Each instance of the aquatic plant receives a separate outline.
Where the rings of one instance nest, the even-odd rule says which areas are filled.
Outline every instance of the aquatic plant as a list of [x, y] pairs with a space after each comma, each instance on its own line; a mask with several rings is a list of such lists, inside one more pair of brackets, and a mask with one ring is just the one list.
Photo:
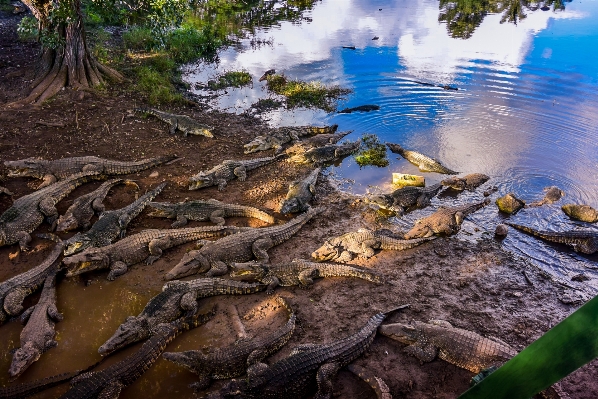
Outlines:
[[386, 146], [382, 144], [377, 136], [373, 134], [364, 134], [361, 139], [362, 143], [359, 151], [354, 156], [355, 161], [360, 167], [370, 165], [381, 167], [385, 167], [389, 165], [386, 153]]
[[248, 85], [252, 82], [251, 76], [248, 72], [244, 71], [229, 71], [218, 77], [217, 80], [210, 80], [208, 83], [208, 87], [212, 90], [220, 90], [229, 87], [240, 87]]

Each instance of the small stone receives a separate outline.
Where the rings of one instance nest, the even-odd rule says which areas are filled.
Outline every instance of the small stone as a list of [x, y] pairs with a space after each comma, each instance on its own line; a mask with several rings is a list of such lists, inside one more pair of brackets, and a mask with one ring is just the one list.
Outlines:
[[587, 281], [591, 279], [590, 278], [584, 274], [582, 273], [576, 275], [571, 278], [572, 281], [581, 282]]
[[503, 238], [507, 236], [508, 232], [508, 227], [504, 224], [500, 224], [496, 226], [495, 232], [495, 236], [499, 238]]
[[497, 199], [496, 204], [501, 212], [510, 214], [514, 214], [525, 206], [525, 202], [517, 198], [513, 193], [509, 193], [504, 196]]
[[157, 171], [152, 172], [149, 176], [151, 178], [157, 178], [159, 176], [159, 172]]
[[85, 281], [85, 286], [90, 286], [92, 285], [92, 281], [93, 280], [89, 279]]
[[10, 258], [8, 259], [12, 261], [17, 258], [20, 253], [21, 252], [17, 250], [17, 251], [13, 253], [9, 253], [8, 257]]
[[490, 196], [492, 194], [497, 191], [498, 191], [498, 187], [494, 186], [490, 187], [490, 188], [483, 192], [483, 196], [486, 197]]

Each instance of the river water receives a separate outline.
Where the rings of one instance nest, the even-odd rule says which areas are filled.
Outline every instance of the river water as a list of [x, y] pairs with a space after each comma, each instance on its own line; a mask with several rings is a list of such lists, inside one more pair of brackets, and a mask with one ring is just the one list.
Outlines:
[[[204, 83], [225, 71], [244, 70], [253, 75], [253, 85], [239, 89], [228, 89], [216, 98], [206, 99], [213, 107], [237, 113], [246, 112], [258, 99], [272, 97], [258, 78], [267, 70], [273, 68], [290, 78], [351, 88], [354, 92], [338, 105], [338, 109], [368, 104], [380, 105], [380, 110], [367, 113], [339, 114], [310, 109], [279, 109], [261, 115], [273, 126], [339, 124], [339, 130], [353, 130], [346, 140], [355, 140], [365, 133], [377, 134], [382, 141], [394, 142], [438, 159], [451, 169], [466, 173], [485, 173], [493, 178], [484, 187], [496, 185], [499, 191], [491, 196], [491, 200], [510, 192], [527, 202], [542, 199], [544, 187], [556, 185], [567, 194], [560, 202], [538, 208], [526, 208], [508, 219], [544, 230], [598, 229], [591, 225], [569, 220], [559, 209], [564, 203], [586, 203], [598, 209], [598, 54], [593, 48], [598, 41], [598, 1], [565, 2], [565, 10], [539, 9], [525, 11], [527, 17], [517, 23], [501, 23], [502, 13], [485, 15], [469, 38], [459, 38], [458, 28], [448, 29], [446, 22], [439, 22], [440, 11], [438, 1], [407, 1], [323, 0], [303, 14], [302, 20], [258, 28], [252, 36], [219, 53], [219, 63], [202, 63], [186, 66], [183, 78], [191, 84]], [[565, 284], [595, 292], [598, 288], [597, 256], [581, 256], [561, 246], [548, 245], [518, 232], [511, 232], [503, 243], [505, 248], [530, 260]], [[383, 168], [371, 166], [360, 168], [351, 157], [338, 166], [327, 171], [346, 183], [345, 189], [355, 194], [378, 190], [390, 192], [391, 172], [422, 174], [413, 165], [389, 152], [390, 166]], [[505, 219], [493, 204], [469, 217], [458, 237], [464, 239], [491, 237], [496, 225]], [[436, 198], [432, 207], [393, 220], [399, 230], [408, 230], [415, 220], [431, 213], [439, 206], [464, 203], [482, 199], [483, 188], [477, 192]], [[436, 183], [446, 176], [425, 172], [426, 184]], [[583, 283], [570, 281], [578, 273], [591, 279]], [[448, 85], [459, 90], [446, 90], [435, 85]], [[191, 89], [198, 95], [210, 94], [198, 89]]]

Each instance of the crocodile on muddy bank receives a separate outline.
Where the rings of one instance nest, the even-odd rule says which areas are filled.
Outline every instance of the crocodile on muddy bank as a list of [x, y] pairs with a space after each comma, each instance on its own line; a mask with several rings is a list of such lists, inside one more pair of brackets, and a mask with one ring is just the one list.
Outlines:
[[322, 168], [318, 168], [313, 171], [303, 180], [298, 180], [289, 184], [289, 189], [286, 196], [281, 205], [280, 212], [283, 214], [304, 212], [308, 210], [310, 206], [309, 203], [315, 194], [315, 186], [319, 174]]
[[283, 145], [292, 142], [298, 141], [301, 137], [312, 136], [322, 134], [331, 134], [337, 131], [338, 125], [333, 125], [331, 126], [318, 127], [310, 126], [282, 127], [278, 128], [272, 133], [268, 135], [255, 137], [250, 143], [244, 145], [244, 153], [248, 154], [260, 151], [265, 151], [270, 149], [274, 149], [278, 152], [282, 150]]
[[331, 162], [336, 162], [354, 153], [359, 150], [361, 144], [361, 140], [357, 140], [356, 142], [351, 142], [338, 145], [339, 144], [331, 144], [321, 147], [313, 148], [303, 153], [299, 153], [290, 157], [287, 161], [302, 164], [307, 164], [311, 163], [316, 164], [321, 164]]
[[225, 189], [229, 181], [237, 178], [241, 181], [246, 181], [246, 172], [269, 164], [279, 159], [280, 155], [276, 157], [259, 158], [248, 160], [235, 161], [233, 160], [227, 160], [207, 171], [201, 171], [197, 174], [189, 177], [189, 190], [194, 190], [217, 185], [220, 192]]
[[391, 143], [386, 143], [387, 146], [392, 152], [400, 155], [411, 163], [418, 167], [421, 172], [434, 172], [444, 174], [449, 174], [454, 175], [459, 173], [448, 168], [443, 165], [437, 160], [417, 152], [403, 149], [400, 145]]
[[300, 141], [287, 148], [285, 151], [286, 154], [290, 156], [300, 154], [315, 148], [323, 147], [324, 146], [338, 143], [341, 139], [353, 132], [351, 131], [346, 131], [344, 132], [338, 132], [331, 134], [320, 134]]
[[170, 125], [170, 134], [175, 134], [177, 130], [181, 131], [186, 138], [187, 134], [204, 136], [209, 138], [213, 138], [212, 127], [198, 122], [192, 118], [186, 115], [179, 115], [170, 113], [147, 107], [142, 108], [136, 108], [134, 111], [151, 115]]
[[421, 187], [409, 186], [400, 188], [389, 194], [369, 194], [364, 197], [364, 202], [374, 204], [381, 208], [394, 212], [396, 215], [401, 216], [407, 211], [424, 208], [430, 205], [432, 198], [437, 195], [442, 188], [442, 184], [435, 184], [428, 187]]
[[598, 252], [598, 231], [590, 230], [574, 230], [562, 232], [554, 232], [537, 230], [530, 227], [508, 222], [504, 223], [516, 229], [530, 234], [534, 236], [550, 242], [563, 244], [572, 247], [574, 251], [586, 254], [592, 254]]

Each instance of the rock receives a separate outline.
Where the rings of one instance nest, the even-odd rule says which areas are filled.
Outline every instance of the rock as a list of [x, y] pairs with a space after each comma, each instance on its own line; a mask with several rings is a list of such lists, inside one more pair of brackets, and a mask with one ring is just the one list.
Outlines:
[[486, 197], [490, 196], [492, 194], [497, 191], [498, 191], [498, 187], [497, 186], [493, 186], [483, 192], [483, 196]]
[[500, 224], [496, 226], [495, 232], [495, 236], [499, 238], [503, 238], [507, 236], [508, 232], [508, 228], [507, 225], [503, 224]]
[[584, 274], [582, 273], [575, 275], [572, 277], [571, 278], [572, 281], [581, 282], [587, 281], [591, 279], [590, 278]]
[[157, 171], [152, 172], [149, 176], [151, 178], [157, 178], [159, 176], [159, 172]]
[[566, 204], [561, 207], [562, 211], [568, 216], [572, 219], [581, 221], [585, 222], [594, 223], [598, 221], [598, 213], [595, 209], [590, 206], [586, 205], [570, 204]]
[[512, 193], [509, 193], [504, 196], [497, 199], [496, 204], [501, 212], [510, 214], [514, 214], [525, 206], [525, 202], [519, 199]]
[[413, 175], [397, 173], [392, 173], [393, 178], [392, 183], [396, 185], [403, 186], [408, 186], [425, 187], [425, 178], [422, 176]]

